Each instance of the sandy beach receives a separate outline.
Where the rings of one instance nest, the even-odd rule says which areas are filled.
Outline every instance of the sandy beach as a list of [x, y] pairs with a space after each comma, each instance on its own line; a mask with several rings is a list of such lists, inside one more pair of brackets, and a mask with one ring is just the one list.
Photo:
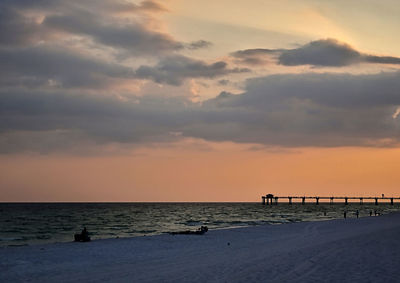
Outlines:
[[292, 224], [258, 226], [210, 231], [204, 235], [164, 235], [118, 239], [96, 240], [89, 243], [61, 243], [33, 246], [0, 248], [0, 282], [169, 282], [399, 282], [400, 274], [400, 213], [394, 213], [385, 216], [333, 220], [329, 221], [296, 223]]

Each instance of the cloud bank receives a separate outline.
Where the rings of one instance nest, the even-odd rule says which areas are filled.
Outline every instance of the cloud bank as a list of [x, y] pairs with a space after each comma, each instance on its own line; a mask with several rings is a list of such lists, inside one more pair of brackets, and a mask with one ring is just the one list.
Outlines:
[[[182, 50], [189, 49], [192, 55], [197, 49], [210, 47], [211, 43], [201, 39], [191, 42], [180, 41], [161, 28], [156, 16], [169, 10], [156, 1], [144, 1], [138, 4], [122, 1], [100, 0], [75, 1], [21, 0], [3, 0], [0, 5], [0, 153], [11, 153], [29, 151], [46, 152], [67, 150], [73, 147], [85, 145], [97, 146], [115, 143], [129, 145], [148, 143], [168, 142], [186, 137], [199, 138], [210, 141], [230, 141], [240, 143], [255, 143], [267, 146], [393, 146], [399, 143], [400, 72], [365, 75], [322, 73], [285, 74], [262, 76], [246, 80], [238, 95], [223, 91], [217, 97], [198, 103], [191, 101], [189, 96], [168, 94], [156, 95], [150, 91], [136, 95], [129, 92], [131, 86], [138, 87], [150, 81], [158, 83], [160, 90], [165, 85], [173, 85], [169, 89], [184, 93], [185, 80], [215, 80], [206, 85], [224, 90], [237, 83], [233, 74], [243, 74], [241, 79], [252, 74], [250, 68], [238, 68], [227, 58], [207, 61], [182, 55]], [[236, 63], [255, 66], [276, 63], [287, 66], [307, 65], [339, 67], [362, 63], [399, 64], [400, 59], [396, 57], [371, 55], [359, 51], [348, 45], [331, 39], [314, 41], [295, 49], [250, 49], [238, 51], [230, 55]], [[117, 87], [128, 84], [127, 91]]]
[[[34, 93], [26, 91], [0, 92], [0, 132], [3, 137], [1, 147], [3, 152], [16, 150], [15, 145], [10, 142], [15, 134], [23, 133], [26, 137], [18, 150], [31, 148], [29, 134], [43, 132], [45, 137], [71, 134], [75, 140], [80, 137], [98, 144], [114, 142], [124, 143], [163, 142], [182, 137], [193, 137], [213, 141], [227, 141], [291, 147], [306, 146], [393, 146], [400, 142], [400, 124], [396, 114], [400, 101], [400, 72], [370, 75], [324, 74], [275, 75], [248, 80], [245, 92], [239, 95], [224, 93], [201, 104], [192, 102], [183, 98], [149, 97], [149, 96], [122, 101], [111, 97], [103, 97], [86, 94], [72, 95], [60, 92]], [[181, 135], [171, 135], [172, 131]]]
[[239, 63], [251, 65], [261, 65], [269, 62], [267, 59], [272, 57], [276, 59], [278, 64], [288, 66], [311, 65], [316, 66], [337, 67], [348, 66], [353, 64], [368, 63], [391, 64], [400, 64], [400, 57], [380, 56], [363, 53], [355, 49], [346, 43], [340, 42], [334, 39], [324, 39], [322, 40], [313, 41], [298, 48], [290, 49], [252, 49], [240, 50], [232, 53], [232, 56], [237, 59]]

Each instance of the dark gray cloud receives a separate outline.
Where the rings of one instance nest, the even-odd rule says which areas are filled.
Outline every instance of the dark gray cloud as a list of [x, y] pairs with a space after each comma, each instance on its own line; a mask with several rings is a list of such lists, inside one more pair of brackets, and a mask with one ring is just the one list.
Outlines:
[[[131, 144], [147, 142], [162, 142], [174, 140], [180, 137], [171, 133], [181, 132], [183, 137], [194, 137], [214, 141], [227, 141], [289, 147], [310, 146], [393, 146], [400, 142], [400, 122], [394, 113], [400, 105], [400, 72], [369, 75], [323, 74], [275, 75], [248, 80], [245, 92], [239, 95], [224, 92], [215, 98], [201, 103], [193, 103], [182, 97], [173, 98], [148, 96], [121, 100], [114, 97], [101, 96], [81, 93], [72, 95], [61, 90], [52, 92], [19, 90], [1, 90], [0, 95], [0, 141], [2, 153], [37, 147], [39, 137], [38, 132], [43, 132], [43, 144], [50, 143], [51, 148], [55, 148], [56, 141], [71, 134], [71, 140], [89, 140], [96, 144], [105, 144], [113, 142]], [[29, 135], [34, 135], [35, 144], [30, 147]], [[60, 149], [66, 144], [60, 141]], [[17, 142], [22, 135], [24, 139]]]
[[[183, 49], [186, 45], [176, 40], [169, 34], [150, 29], [148, 22], [153, 20], [151, 13], [167, 10], [162, 5], [155, 1], [144, 1], [139, 4], [130, 3], [126, 1], [118, 1], [104, 0], [96, 1], [92, 0], [80, 1], [73, 0], [69, 1], [31, 1], [21, 0], [9, 1], [0, 2], [0, 45], [7, 46], [24, 46], [37, 43], [45, 40], [49, 42], [54, 35], [58, 35], [62, 32], [73, 36], [77, 35], [93, 39], [98, 44], [114, 48], [124, 53], [137, 56], [146, 55], [157, 56], [162, 53]], [[136, 16], [136, 20], [128, 20], [120, 15], [129, 14]]]
[[199, 40], [190, 43], [186, 45], [186, 48], [194, 50], [210, 47], [212, 44], [211, 42], [203, 40]]
[[155, 66], [142, 66], [137, 69], [136, 73], [136, 77], [146, 79], [151, 79], [158, 83], [165, 83], [173, 85], [180, 85], [185, 78], [213, 78], [232, 73], [247, 72], [250, 70], [245, 68], [239, 69], [240, 68], [230, 69], [227, 67], [227, 63], [223, 61], [219, 61], [212, 64], [208, 64], [200, 60], [196, 60], [183, 56], [176, 56], [165, 57]]
[[126, 99], [122, 100], [111, 96], [104, 96], [81, 92], [72, 94], [62, 90], [42, 91], [29, 91], [25, 89], [8, 91], [0, 91], [0, 153], [36, 150], [42, 152], [67, 149], [81, 142], [85, 144], [100, 145], [110, 143], [142, 143], [150, 141], [169, 141], [177, 137], [169, 134], [170, 129], [176, 129], [185, 121], [180, 121], [175, 118], [185, 112], [185, 100], [171, 98], [149, 97]]
[[3, 4], [0, 4], [0, 46], [19, 46], [34, 43], [46, 38], [48, 35], [34, 19], [25, 17], [20, 14], [17, 10], [7, 6]]
[[[383, 140], [387, 142], [398, 143], [400, 136], [400, 125], [399, 120], [393, 118], [393, 114], [400, 103], [400, 96], [398, 92], [400, 85], [400, 72], [369, 75], [327, 74], [275, 75], [248, 80], [246, 92], [240, 95], [234, 95], [227, 93], [223, 93], [214, 99], [207, 101], [209, 107], [214, 107], [223, 111], [230, 109], [236, 113], [239, 119], [230, 119], [231, 127], [226, 127], [232, 131], [217, 131], [207, 132], [205, 127], [201, 129], [203, 136], [242, 142], [250, 142], [291, 146], [342, 146], [379, 145]], [[191, 134], [195, 135], [196, 131], [191, 130]]]
[[363, 53], [355, 49], [349, 45], [338, 41], [334, 39], [326, 39], [322, 40], [313, 41], [298, 48], [290, 49], [250, 49], [237, 51], [231, 54], [239, 63], [251, 65], [262, 65], [270, 63], [272, 57], [280, 64], [290, 66], [304, 65], [325, 66], [329, 66], [338, 67], [361, 63], [397, 64], [400, 64], [400, 57], [380, 56]]
[[362, 55], [350, 46], [332, 39], [328, 39], [324, 40], [313, 41], [301, 47], [294, 49], [283, 51], [279, 57], [279, 63], [283, 65], [293, 66], [298, 65], [307, 65], [305, 64], [320, 66], [344, 66], [362, 62]]
[[[39, 87], [56, 86], [60, 88], [92, 88], [97, 89], [106, 86], [114, 79], [136, 79], [135, 74], [129, 67], [123, 65], [126, 58], [131, 56], [156, 58], [168, 56], [183, 48], [197, 49], [210, 46], [210, 42], [201, 40], [186, 44], [177, 41], [167, 34], [151, 30], [148, 23], [153, 21], [152, 13], [166, 11], [164, 7], [156, 1], [143, 1], [138, 4], [120, 0], [53, 1], [41, 0], [36, 1], [20, 0], [5, 0], [0, 2], [0, 87]], [[152, 72], [145, 76], [141, 69], [139, 73], [141, 79], [146, 78], [178, 84], [190, 75], [172, 71], [169, 77], [161, 74], [162, 70], [158, 69], [156, 75], [154, 66]], [[212, 72], [205, 77], [212, 77], [220, 73], [230, 72], [221, 62], [211, 66], [204, 63], [186, 58], [186, 66], [201, 67]], [[193, 74], [198, 77], [200, 70], [196, 73], [193, 69]], [[169, 60], [163, 60], [159, 65], [164, 64]], [[168, 64], [167, 69], [172, 65]]]
[[183, 48], [183, 44], [173, 39], [170, 35], [150, 30], [146, 26], [139, 23], [126, 23], [106, 21], [91, 11], [81, 10], [76, 10], [69, 13], [65, 13], [61, 15], [51, 15], [46, 18], [43, 24], [48, 28], [52, 28], [56, 30], [60, 30], [74, 34], [80, 34], [89, 36], [99, 43], [104, 45], [123, 49], [131, 54], [140, 55], [157, 55], [161, 52], [165, 52], [177, 50]]
[[[151, 19], [151, 13], [166, 10], [156, 1], [146, 1], [136, 4], [123, 1], [94, 0], [78, 1], [36, 0], [3, 0], [0, 4], [0, 153], [17, 152], [28, 150], [42, 152], [57, 150], [88, 144], [106, 145], [110, 143], [137, 144], [151, 142], [166, 142], [184, 137], [195, 137], [213, 141], [247, 142], [291, 147], [302, 146], [390, 146], [399, 141], [399, 121], [396, 113], [400, 103], [400, 72], [368, 75], [326, 74], [275, 75], [248, 80], [244, 93], [237, 95], [227, 92], [202, 103], [194, 103], [185, 97], [153, 96], [134, 97], [113, 92], [107, 95], [105, 87], [123, 80], [149, 79], [156, 82], [177, 85], [190, 78], [216, 78], [234, 73], [246, 72], [250, 69], [230, 68], [224, 60], [212, 63], [177, 55], [176, 51], [184, 48], [195, 49], [208, 47], [210, 43], [202, 40], [190, 43], [183, 43], [166, 34], [148, 28], [143, 22]], [[232, 56], [240, 62], [248, 64], [264, 64], [273, 58], [282, 64], [289, 65], [309, 64], [320, 66], [342, 66], [362, 62], [389, 64], [399, 64], [399, 58], [368, 55], [332, 40], [322, 40], [294, 49], [254, 49], [235, 52]], [[160, 61], [154, 66], [143, 65], [135, 70], [123, 64], [132, 63], [113, 60], [113, 55], [125, 53], [131, 56], [150, 56]], [[139, 17], [125, 20], [119, 15], [131, 12]], [[65, 37], [78, 39], [73, 46], [66, 45]], [[223, 77], [219, 85], [229, 84], [229, 80]]]
[[87, 87], [96, 88], [104, 86], [108, 79], [117, 78], [134, 78], [134, 73], [132, 69], [113, 63], [108, 63], [97, 58], [82, 55], [63, 49], [38, 46], [39, 47], [26, 48], [0, 49], [0, 59], [1, 63], [0, 70], [0, 82], [2, 86], [41, 85], [56, 84], [63, 88], [78, 87]]
[[266, 49], [258, 48], [256, 49], [251, 49], [241, 50], [231, 53], [231, 56], [236, 59], [235, 60], [236, 63], [254, 66], [261, 65], [265, 65], [270, 63], [271, 62], [271, 58], [277, 57], [282, 51], [282, 49]]

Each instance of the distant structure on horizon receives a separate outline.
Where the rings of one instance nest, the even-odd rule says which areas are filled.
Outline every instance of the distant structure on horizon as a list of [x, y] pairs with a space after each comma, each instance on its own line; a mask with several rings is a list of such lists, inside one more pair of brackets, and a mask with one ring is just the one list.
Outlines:
[[378, 200], [390, 200], [390, 204], [394, 206], [394, 200], [400, 200], [400, 197], [385, 197], [383, 193], [381, 197], [358, 197], [336, 196], [338, 197], [333, 196], [329, 197], [323, 196], [275, 196], [272, 194], [268, 194], [262, 197], [262, 205], [270, 205], [274, 204], [277, 205], [279, 199], [288, 199], [288, 203], [291, 204], [293, 203], [293, 199], [301, 199], [301, 204], [306, 204], [306, 199], [310, 199], [315, 200], [315, 204], [318, 205], [320, 200], [324, 200], [325, 199], [330, 201], [330, 204], [334, 204], [334, 200], [344, 200], [345, 205], [348, 205], [349, 200], [359, 200], [360, 205], [364, 204], [364, 200], [374, 200], [376, 205], [378, 205]]

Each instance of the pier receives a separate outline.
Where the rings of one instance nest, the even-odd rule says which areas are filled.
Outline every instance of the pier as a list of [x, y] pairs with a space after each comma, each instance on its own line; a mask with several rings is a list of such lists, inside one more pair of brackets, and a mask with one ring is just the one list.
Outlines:
[[379, 205], [379, 201], [386, 201], [392, 205], [394, 205], [395, 200], [400, 200], [400, 197], [387, 197], [383, 196], [379, 197], [358, 197], [336, 196], [329, 196], [331, 197], [325, 196], [276, 196], [272, 194], [268, 194], [262, 197], [262, 205], [277, 205], [280, 200], [286, 200], [289, 205], [293, 204], [293, 200], [301, 200], [301, 204], [306, 204], [306, 200], [310, 200], [317, 205], [319, 205], [320, 201], [329, 200], [329, 204], [334, 204], [335, 200], [343, 201], [345, 205], [349, 205], [349, 200], [358, 200], [360, 205], [363, 205], [365, 199], [368, 203], [375, 203], [375, 205]]

